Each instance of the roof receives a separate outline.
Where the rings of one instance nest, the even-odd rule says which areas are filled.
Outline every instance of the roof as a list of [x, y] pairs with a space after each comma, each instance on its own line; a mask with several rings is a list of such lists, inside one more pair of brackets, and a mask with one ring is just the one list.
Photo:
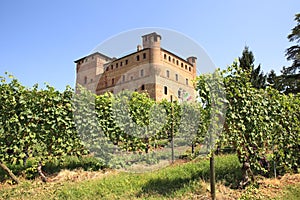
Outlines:
[[83, 60], [88, 57], [90, 57], [94, 55], [98, 55], [107, 59], [112, 60], [112, 58], [110, 58], [110, 57], [103, 54], [99, 52], [96, 52], [91, 54], [87, 56], [86, 56], [74, 61], [76, 63], [77, 63], [82, 60]]

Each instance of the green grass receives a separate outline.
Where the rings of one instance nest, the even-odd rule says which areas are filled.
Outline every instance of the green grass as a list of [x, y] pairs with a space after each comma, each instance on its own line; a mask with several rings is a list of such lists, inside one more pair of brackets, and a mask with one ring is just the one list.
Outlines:
[[284, 189], [284, 195], [281, 197], [277, 199], [280, 200], [278, 199], [290, 200], [296, 200], [300, 199], [300, 183], [298, 183], [298, 184], [290, 186], [286, 186]]
[[[138, 174], [122, 172], [104, 177], [100, 179], [95, 179], [78, 182], [66, 182], [53, 184], [49, 183], [42, 185], [32, 182], [26, 181], [20, 185], [4, 189], [0, 189], [0, 196], [4, 199], [77, 199], [85, 200], [84, 199], [156, 199], [189, 199], [193, 197], [189, 195], [202, 194], [206, 193], [206, 188], [201, 180], [209, 180], [209, 160], [203, 158], [203, 160], [170, 166], [156, 171]], [[235, 187], [241, 179], [240, 163], [235, 155], [228, 155], [224, 156], [218, 156], [215, 158], [216, 172], [216, 178], [218, 182]]]

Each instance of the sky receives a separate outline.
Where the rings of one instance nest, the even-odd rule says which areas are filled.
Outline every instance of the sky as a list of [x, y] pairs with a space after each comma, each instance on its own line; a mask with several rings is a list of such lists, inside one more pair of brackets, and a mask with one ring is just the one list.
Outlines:
[[[42, 86], [45, 82], [62, 91], [68, 85], [75, 87], [75, 65], [74, 61], [87, 55], [112, 38], [129, 31], [152, 27], [179, 33], [192, 40], [204, 50], [216, 67], [225, 68], [241, 55], [246, 44], [255, 56], [255, 65], [261, 64], [262, 68], [265, 73], [273, 69], [279, 74], [283, 66], [290, 66], [285, 57], [285, 50], [293, 44], [288, 41], [287, 36], [295, 25], [294, 15], [300, 11], [300, 4], [298, 0], [254, 0], [250, 1], [232, 0], [223, 1], [219, 0], [176, 0], [164, 1], [160, 0], [144, 1], [131, 0], [125, 1], [112, 0], [108, 1], [88, 0], [83, 1], [75, 0], [42, 0], [0, 0], [0, 76], [7, 72], [15, 76], [23, 85], [30, 87], [37, 83]], [[111, 57], [120, 55], [113, 47], [107, 50]], [[137, 43], [133, 43], [132, 49], [136, 48]], [[167, 42], [169, 37], [161, 36]], [[139, 35], [136, 42], [140, 41]], [[198, 58], [198, 63], [202, 61]]]

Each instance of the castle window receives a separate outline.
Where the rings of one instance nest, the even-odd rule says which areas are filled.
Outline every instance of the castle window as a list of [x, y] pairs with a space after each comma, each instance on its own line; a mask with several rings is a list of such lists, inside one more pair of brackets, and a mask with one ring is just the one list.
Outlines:
[[164, 86], [164, 94], [167, 95], [168, 94], [168, 90], [167, 86]]
[[87, 76], [85, 76], [84, 79], [84, 84], [87, 84]]
[[116, 68], [118, 68], [118, 63], [116, 63]]
[[125, 75], [122, 76], [122, 81], [125, 82]]
[[175, 80], [178, 81], [178, 74], [175, 74]]
[[188, 85], [188, 79], [186, 77], [186, 85]]
[[126, 58], [125, 63], [126, 66], [128, 64], [128, 60]]
[[179, 61], [177, 59], [176, 61], [176, 65], [179, 65]]
[[181, 63], [181, 67], [183, 68], [183, 63]]
[[168, 69], [166, 72], [167, 79], [168, 78], [170, 77], [170, 73]]
[[140, 59], [139, 55], [137, 55], [136, 58], [137, 61], [141, 60]]
[[171, 61], [171, 57], [169, 55], [168, 60]]
[[181, 98], [181, 90], [178, 90], [178, 98]]
[[187, 69], [187, 65], [185, 65], [185, 69]]
[[106, 69], [107, 72], [109, 70], [109, 66], [107, 66]]
[[123, 62], [120, 62], [120, 68], [123, 64]]
[[131, 76], [130, 79], [133, 80], [133, 76]]
[[92, 56], [92, 59], [94, 59], [94, 56]]
[[111, 70], [113, 70], [113, 65], [111, 65]]
[[143, 77], [144, 76], [144, 72], [143, 68], [140, 72], [140, 76]]
[[189, 67], [189, 71], [191, 71], [191, 67]]
[[167, 59], [167, 55], [165, 53], [164, 55], [164, 59]]
[[114, 85], [115, 81], [114, 77], [113, 79], [112, 77], [112, 85]]
[[173, 63], [175, 63], [175, 59], [173, 58], [172, 62], [173, 60]]
[[141, 86], [141, 90], [145, 90], [145, 86], [144, 84]]
[[146, 53], [143, 53], [143, 59], [146, 59]]

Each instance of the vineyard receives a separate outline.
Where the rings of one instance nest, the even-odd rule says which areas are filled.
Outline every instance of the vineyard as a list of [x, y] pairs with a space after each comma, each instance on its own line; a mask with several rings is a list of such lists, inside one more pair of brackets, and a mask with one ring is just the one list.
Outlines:
[[[47, 178], [43, 173], [43, 167], [49, 162], [62, 162], [68, 156], [82, 157], [86, 155], [96, 156], [103, 167], [113, 168], [126, 166], [115, 159], [116, 152], [124, 152], [133, 155], [142, 155], [146, 162], [151, 163], [159, 162], [153, 154], [171, 146], [180, 144], [191, 147], [190, 158], [200, 153], [206, 151], [209, 155], [221, 153], [226, 147], [236, 154], [242, 166], [243, 178], [240, 185], [242, 187], [255, 180], [255, 176], [259, 174], [268, 177], [274, 177], [290, 172], [298, 173], [300, 162], [300, 95], [286, 95], [270, 87], [263, 89], [253, 88], [249, 79], [249, 74], [238, 67], [238, 63], [234, 63], [227, 69], [222, 71], [218, 70], [213, 74], [199, 76], [195, 82], [196, 89], [199, 96], [199, 102], [191, 104], [165, 101], [157, 102], [151, 99], [145, 94], [125, 92], [117, 95], [109, 93], [97, 96], [81, 88], [75, 93], [69, 86], [62, 92], [56, 90], [52, 87], [47, 85], [45, 89], [39, 89], [37, 85], [30, 88], [23, 87], [14, 77], [7, 75], [1, 77], [0, 90], [0, 165], [17, 183], [18, 180], [11, 171], [9, 166], [21, 166], [19, 170], [26, 174], [38, 173], [46, 183]], [[2, 179], [9, 179], [7, 175]]]

